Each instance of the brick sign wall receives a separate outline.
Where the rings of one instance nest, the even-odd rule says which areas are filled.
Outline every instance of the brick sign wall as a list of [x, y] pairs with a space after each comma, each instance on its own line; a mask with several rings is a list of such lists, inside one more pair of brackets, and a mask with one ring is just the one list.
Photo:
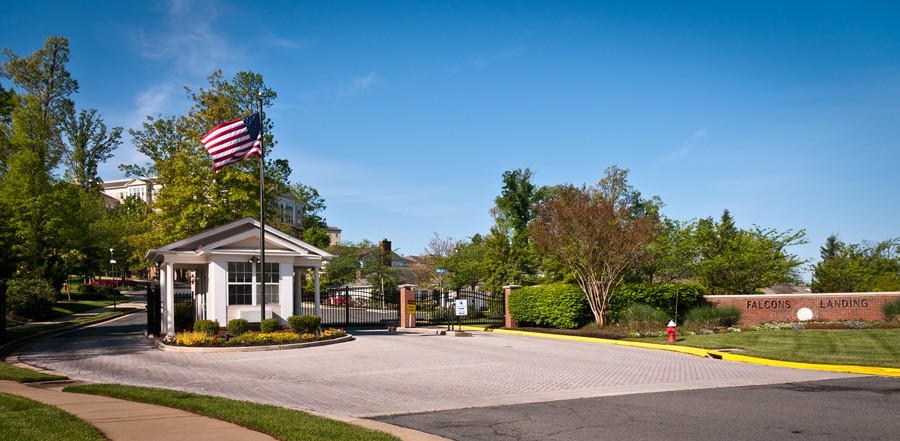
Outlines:
[[807, 294], [738, 295], [706, 296], [708, 302], [719, 307], [734, 306], [742, 311], [741, 325], [752, 325], [769, 322], [789, 322], [801, 320], [797, 316], [812, 313], [809, 320], [818, 321], [846, 320], [885, 321], [882, 308], [884, 304], [900, 298], [900, 292], [891, 292], [887, 293], [843, 293]]

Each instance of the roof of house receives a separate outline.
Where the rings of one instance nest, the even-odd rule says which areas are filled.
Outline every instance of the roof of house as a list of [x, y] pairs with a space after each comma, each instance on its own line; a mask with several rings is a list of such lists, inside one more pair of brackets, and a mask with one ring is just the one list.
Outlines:
[[[198, 256], [214, 253], [244, 254], [250, 256], [259, 253], [259, 230], [260, 224], [258, 219], [247, 217], [203, 232], [149, 251], [145, 256], [148, 260], [159, 263], [163, 261], [167, 255]], [[266, 255], [296, 256], [326, 260], [335, 256], [299, 239], [291, 236], [267, 224], [265, 227]]]

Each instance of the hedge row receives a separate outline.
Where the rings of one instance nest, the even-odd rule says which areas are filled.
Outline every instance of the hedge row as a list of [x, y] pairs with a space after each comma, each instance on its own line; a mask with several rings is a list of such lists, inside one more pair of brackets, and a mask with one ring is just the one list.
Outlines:
[[562, 329], [574, 329], [591, 321], [592, 314], [585, 295], [577, 285], [559, 283], [555, 284], [523, 287], [513, 292], [509, 300], [509, 312], [513, 319], [517, 320], [521, 326], [529, 326], [550, 327]]
[[[522, 326], [535, 326], [568, 329], [577, 328], [591, 321], [593, 316], [585, 295], [578, 285], [558, 283], [556, 284], [524, 287], [513, 292], [509, 302], [509, 314]], [[632, 304], [641, 303], [661, 310], [674, 318], [677, 298], [678, 310], [681, 315], [688, 310], [704, 302], [704, 291], [701, 285], [693, 283], [665, 283], [661, 284], [624, 284], [619, 286], [613, 294], [607, 306], [607, 315], [613, 323], [623, 320], [626, 309]]]

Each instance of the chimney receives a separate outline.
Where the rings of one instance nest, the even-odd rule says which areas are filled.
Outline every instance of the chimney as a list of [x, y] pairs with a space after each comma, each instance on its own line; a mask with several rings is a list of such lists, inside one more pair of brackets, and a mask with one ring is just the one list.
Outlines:
[[382, 252], [383, 265], [387, 266], [391, 266], [392, 258], [392, 253], [391, 242], [385, 238], [378, 243], [379, 247]]

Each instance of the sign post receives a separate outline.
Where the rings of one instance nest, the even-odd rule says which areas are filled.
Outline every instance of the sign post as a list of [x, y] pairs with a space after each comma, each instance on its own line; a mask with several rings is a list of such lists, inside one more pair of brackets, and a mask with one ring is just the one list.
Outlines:
[[466, 299], [457, 299], [455, 302], [455, 313], [457, 320], [457, 326], [460, 331], [461, 329], [461, 323], [462, 317], [466, 316], [468, 312], [467, 311], [467, 303], [468, 303]]
[[406, 314], [408, 318], [408, 327], [413, 327], [416, 319], [416, 301], [407, 301], [406, 308]]

